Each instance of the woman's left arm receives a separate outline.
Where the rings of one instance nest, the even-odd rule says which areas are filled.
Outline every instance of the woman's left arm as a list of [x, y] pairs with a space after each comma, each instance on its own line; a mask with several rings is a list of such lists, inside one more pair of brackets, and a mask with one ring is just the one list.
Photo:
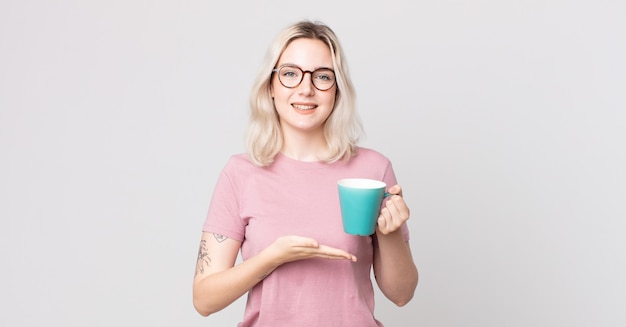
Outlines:
[[418, 282], [418, 272], [414, 263], [409, 243], [403, 239], [401, 227], [409, 218], [409, 209], [402, 196], [402, 189], [398, 184], [388, 189], [388, 192], [392, 194], [382, 209], [377, 223], [376, 236], [378, 245], [374, 250], [374, 257], [373, 268], [377, 283], [384, 295], [398, 306], [403, 306], [411, 300]]

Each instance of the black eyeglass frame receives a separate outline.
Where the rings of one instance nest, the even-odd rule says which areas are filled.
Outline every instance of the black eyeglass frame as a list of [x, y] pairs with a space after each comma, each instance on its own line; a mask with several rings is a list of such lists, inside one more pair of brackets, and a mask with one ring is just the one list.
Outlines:
[[[280, 70], [286, 67], [298, 69], [302, 72], [300, 81], [295, 85], [290, 87], [285, 85], [281, 79], [279, 74], [277, 76], [280, 83], [285, 87], [290, 89], [298, 87], [302, 82], [306, 73], [310, 73], [312, 85], [318, 90], [321, 91], [326, 91], [331, 89], [336, 83], [336, 75], [334, 70], [329, 68], [319, 68], [312, 71], [307, 70], [303, 70], [303, 69], [295, 65], [283, 65], [279, 67], [272, 70], [272, 73], [279, 73]], [[313, 79], [314, 73], [320, 71], [329, 71], [333, 73], [333, 82], [328, 88], [322, 89], [318, 87]]]

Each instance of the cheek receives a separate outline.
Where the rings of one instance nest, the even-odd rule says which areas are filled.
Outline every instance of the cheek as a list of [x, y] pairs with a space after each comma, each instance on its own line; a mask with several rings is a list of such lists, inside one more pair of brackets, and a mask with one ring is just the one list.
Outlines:
[[282, 87], [282, 85], [274, 79], [270, 85], [270, 92], [272, 99], [276, 99], [276, 100], [280, 99], [284, 99], [288, 97], [291, 91], [290, 89], [285, 89], [287, 88]]
[[289, 100], [293, 95], [294, 91], [292, 89], [288, 89], [281, 86], [277, 87], [273, 87], [271, 91], [272, 97], [275, 101], [280, 102], [289, 102]]
[[[269, 85], [269, 89], [272, 99], [274, 99], [277, 95], [276, 93], [280, 93], [281, 89], [281, 85], [282, 86], [278, 80], [278, 79], [275, 75], [271, 77]], [[279, 94], [278, 94], [279, 97], [281, 95]]]
[[338, 99], [337, 94], [335, 91], [332, 95], [329, 95], [328, 101], [334, 109], [334, 108], [336, 104]]

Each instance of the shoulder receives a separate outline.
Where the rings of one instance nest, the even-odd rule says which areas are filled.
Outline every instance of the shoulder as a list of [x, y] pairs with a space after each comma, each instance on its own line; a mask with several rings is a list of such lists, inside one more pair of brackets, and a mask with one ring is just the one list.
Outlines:
[[239, 153], [241, 154], [235, 154], [230, 157], [227, 162], [224, 168], [228, 170], [233, 169], [248, 169], [256, 167], [250, 159], [247, 154], [243, 153]]
[[348, 167], [355, 169], [374, 170], [374, 171], [387, 170], [391, 165], [391, 161], [382, 153], [372, 149], [362, 147], [358, 147], [356, 153], [347, 163]]
[[231, 156], [228, 160], [223, 168], [222, 173], [229, 176], [240, 176], [248, 174], [260, 168], [254, 164], [249, 158], [247, 154], [241, 153], [243, 154], [236, 154]]
[[354, 156], [352, 160], [366, 161], [372, 163], [390, 163], [390, 160], [382, 153], [372, 149], [363, 147], [358, 147], [356, 155]]
[[249, 158], [247, 154], [243, 153], [238, 153], [240, 154], [235, 154], [230, 157], [228, 161], [227, 165], [244, 166], [254, 166], [252, 162]]

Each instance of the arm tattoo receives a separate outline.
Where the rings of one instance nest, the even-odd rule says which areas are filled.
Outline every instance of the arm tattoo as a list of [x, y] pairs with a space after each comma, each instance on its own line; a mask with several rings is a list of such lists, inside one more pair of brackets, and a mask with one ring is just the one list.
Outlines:
[[207, 248], [206, 245], [206, 240], [201, 240], [200, 245], [198, 252], [196, 271], [195, 276], [199, 273], [204, 273], [205, 269], [209, 267], [210, 267], [211, 259], [208, 254]]
[[229, 238], [225, 236], [220, 234], [213, 233], [214, 238], [220, 243], [221, 243], [227, 239]]

